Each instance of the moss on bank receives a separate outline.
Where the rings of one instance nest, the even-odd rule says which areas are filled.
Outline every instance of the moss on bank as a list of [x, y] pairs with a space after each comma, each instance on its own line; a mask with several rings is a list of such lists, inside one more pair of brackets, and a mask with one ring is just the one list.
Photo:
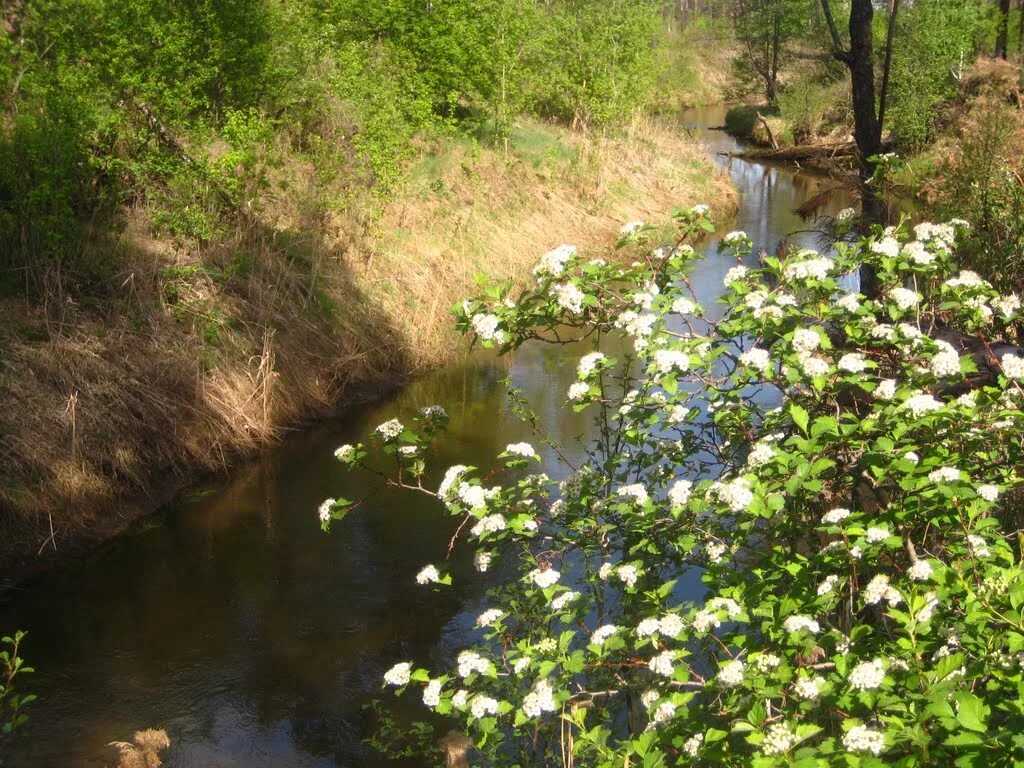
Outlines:
[[89, 246], [120, 263], [122, 279], [99, 298], [51, 286], [40, 305], [13, 298], [0, 299], [0, 433], [3, 437], [0, 492], [3, 532], [0, 567], [8, 573], [36, 562], [38, 553], [65, 554], [75, 543], [106, 536], [126, 522], [129, 499], [142, 500], [135, 508], [152, 507], [198, 472], [219, 469], [276, 437], [282, 428], [322, 414], [462, 352], [449, 321], [449, 307], [469, 290], [475, 273], [514, 279], [524, 276], [541, 252], [566, 241], [593, 248], [613, 240], [622, 221], [662, 215], [672, 207], [706, 201], [724, 213], [735, 205], [734, 193], [698, 147], [671, 130], [641, 119], [617, 135], [577, 134], [529, 120], [518, 125], [506, 152], [463, 137], [425, 141], [410, 180], [390, 198], [332, 209], [314, 203], [303, 191], [314, 186], [311, 167], [289, 163], [268, 170], [269, 179], [248, 208], [239, 211], [230, 233], [212, 245], [188, 247], [154, 233], [144, 210], [131, 213], [124, 231]]

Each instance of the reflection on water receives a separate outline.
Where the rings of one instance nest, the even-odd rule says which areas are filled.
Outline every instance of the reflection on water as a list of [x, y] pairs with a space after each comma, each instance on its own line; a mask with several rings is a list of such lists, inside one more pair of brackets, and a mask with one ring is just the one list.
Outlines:
[[[231, 480], [184, 499], [83, 560], [50, 573], [11, 597], [0, 618], [4, 632], [21, 626], [31, 632], [23, 652], [40, 671], [30, 685], [41, 697], [7, 761], [14, 766], [101, 766], [111, 763], [105, 744], [147, 726], [167, 729], [173, 745], [164, 755], [169, 766], [195, 768], [218, 766], [394, 766], [362, 744], [370, 728], [361, 708], [377, 692], [381, 674], [396, 658], [448, 659], [470, 631], [484, 588], [470, 577], [469, 551], [457, 550], [453, 566], [457, 587], [435, 593], [414, 587], [414, 573], [445, 552], [454, 524], [425, 496], [391, 491], [363, 473], [344, 473], [331, 454], [336, 445], [360, 439], [370, 427], [395, 415], [407, 417], [424, 404], [442, 403], [452, 416], [450, 432], [437, 446], [433, 462], [436, 473], [455, 463], [473, 463], [486, 470], [505, 443], [530, 437], [504, 400], [501, 380], [506, 374], [528, 395], [549, 432], [564, 440], [584, 433], [586, 418], [561, 408], [578, 349], [530, 347], [504, 362], [477, 359], [426, 376], [393, 397], [286, 441], [253, 464], [233, 471]], [[742, 193], [739, 215], [721, 230], [745, 229], [760, 247], [772, 251], [786, 234], [806, 227], [791, 210], [834, 182], [786, 168], [722, 159]], [[683, 122], [715, 152], [736, 149], [734, 140], [707, 127], [721, 124], [725, 111], [715, 108], [688, 113]], [[328, 536], [321, 533], [314, 514], [321, 499], [336, 495], [368, 500]], [[712, 256], [692, 280], [699, 296], [715, 297], [730, 262]], [[565, 471], [549, 456], [542, 468], [556, 478]], [[834, 212], [850, 202], [838, 197], [828, 208]], [[813, 236], [802, 233], [800, 243], [814, 245]]]

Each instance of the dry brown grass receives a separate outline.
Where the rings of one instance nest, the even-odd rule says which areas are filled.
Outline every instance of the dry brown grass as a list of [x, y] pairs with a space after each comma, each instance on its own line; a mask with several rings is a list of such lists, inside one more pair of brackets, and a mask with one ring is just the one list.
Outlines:
[[159, 768], [164, 764], [158, 754], [163, 750], [169, 748], [171, 742], [165, 730], [147, 729], [134, 733], [132, 742], [111, 742], [109, 746], [114, 747], [118, 752], [119, 761], [118, 768]]
[[[9, 299], [0, 301], [0, 424], [0, 568], [34, 563], [40, 551], [64, 553], [75, 540], [108, 535], [126, 521], [122, 500], [135, 495], [152, 507], [198, 471], [227, 467], [234, 457], [272, 441], [282, 427], [325, 412], [344, 402], [356, 386], [388, 380], [449, 359], [460, 349], [449, 322], [449, 307], [471, 290], [475, 273], [516, 280], [542, 252], [564, 241], [594, 249], [613, 240], [623, 220], [664, 217], [671, 208], [706, 200], [721, 210], [735, 205], [734, 193], [697, 148], [675, 133], [648, 121], [637, 121], [622, 137], [584, 137], [536, 124], [527, 127], [559, 150], [562, 160], [543, 161], [450, 143], [434, 147], [440, 170], [409, 185], [375, 220], [361, 213], [311, 221], [301, 195], [280, 193], [265, 202], [263, 215], [244, 219], [230, 242], [198, 252], [180, 250], [151, 235], [139, 214], [114, 244], [126, 266], [110, 296], [88, 308], [73, 296], [40, 307]], [[238, 268], [238, 253], [247, 254], [244, 269]]]

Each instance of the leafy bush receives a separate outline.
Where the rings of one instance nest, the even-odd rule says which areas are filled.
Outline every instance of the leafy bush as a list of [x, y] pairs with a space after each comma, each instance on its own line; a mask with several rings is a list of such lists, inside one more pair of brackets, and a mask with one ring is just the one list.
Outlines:
[[[455, 538], [474, 548], [478, 569], [497, 571], [489, 607], [477, 620], [481, 639], [458, 655], [453, 667], [432, 672], [405, 660], [385, 673], [385, 683], [463, 725], [487, 765], [802, 765], [1010, 765], [1023, 759], [1024, 576], [1016, 532], [1005, 514], [1021, 482], [1024, 358], [1003, 347], [996, 357], [967, 355], [943, 329], [953, 324], [994, 344], [1021, 306], [971, 272], [957, 272], [951, 253], [965, 222], [890, 229], [840, 247], [834, 260], [809, 251], [764, 260], [763, 269], [734, 266], [725, 274], [722, 307], [701, 307], [684, 277], [702, 264], [686, 241], [711, 229], [705, 206], [675, 214], [676, 238], [655, 249], [657, 229], [637, 223], [625, 227], [617, 262], [587, 261], [566, 245], [545, 255], [535, 271], [537, 286], [521, 291], [493, 284], [458, 308], [458, 326], [484, 345], [510, 352], [529, 340], [588, 339], [593, 349], [581, 358], [564, 407], [593, 414], [593, 429], [578, 451], [542, 437], [569, 465], [561, 483], [529, 471], [539, 455], [530, 443], [511, 444], [498, 458], [504, 469], [483, 476], [472, 466], [449, 467], [435, 495], [459, 523]], [[421, 492], [431, 443], [447, 422], [443, 410], [432, 406], [405, 425], [396, 418], [378, 426], [372, 436], [399, 469], [391, 483]], [[877, 301], [841, 291], [838, 277], [872, 263], [882, 286]], [[335, 455], [347, 466], [371, 464], [370, 449], [362, 443], [340, 447]], [[737, 231], [722, 238], [724, 250], [742, 262], [750, 255], [751, 240]], [[351, 511], [353, 501], [331, 499], [319, 509], [324, 528]], [[415, 579], [428, 589], [451, 582], [444, 565], [428, 564]], [[528, 404], [513, 396], [515, 407], [537, 429]], [[691, 586], [699, 578], [708, 593], [698, 597]]]

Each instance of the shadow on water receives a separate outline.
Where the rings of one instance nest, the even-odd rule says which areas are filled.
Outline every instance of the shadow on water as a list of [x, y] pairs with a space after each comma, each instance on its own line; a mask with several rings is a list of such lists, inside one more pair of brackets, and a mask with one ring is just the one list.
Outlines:
[[[41, 696], [7, 759], [11, 766], [103, 766], [113, 762], [106, 744], [147, 726], [167, 729], [173, 745], [164, 755], [169, 766], [203, 768], [215, 766], [393, 766], [363, 745], [369, 726], [360, 710], [378, 692], [381, 673], [397, 659], [449, 659], [470, 633], [484, 587], [469, 577], [471, 552], [457, 548], [453, 565], [457, 587], [437, 592], [414, 588], [414, 575], [423, 564], [442, 558], [455, 524], [426, 496], [391, 491], [365, 474], [344, 472], [331, 453], [338, 444], [359, 440], [372, 426], [395, 415], [406, 418], [423, 405], [442, 403], [452, 416], [450, 433], [437, 447], [432, 466], [439, 470], [455, 463], [473, 463], [485, 469], [506, 443], [530, 437], [505, 400], [501, 380], [507, 374], [527, 395], [551, 433], [565, 440], [584, 433], [586, 418], [561, 408], [578, 350], [530, 347], [505, 362], [476, 358], [427, 376], [390, 398], [285, 441], [220, 485], [198, 490], [81, 561], [51, 572], [11, 597], [0, 616], [0, 627], [30, 631], [23, 653], [39, 671], [29, 688]], [[827, 177], [737, 160], [722, 160], [742, 193], [738, 216], [721, 229], [745, 229], [759, 247], [771, 251], [790, 232], [808, 228], [791, 211], [831, 182]], [[715, 108], [687, 113], [683, 123], [715, 153], [737, 148], [732, 138], [707, 128], [720, 124], [725, 111]], [[322, 498], [339, 495], [368, 501], [327, 536], [321, 533], [314, 513]], [[712, 256], [692, 279], [699, 296], [716, 296], [730, 262]], [[542, 468], [556, 478], [565, 471], [551, 458]], [[800, 244], [814, 245], [813, 235], [798, 235]], [[837, 197], [829, 211], [850, 204]]]

